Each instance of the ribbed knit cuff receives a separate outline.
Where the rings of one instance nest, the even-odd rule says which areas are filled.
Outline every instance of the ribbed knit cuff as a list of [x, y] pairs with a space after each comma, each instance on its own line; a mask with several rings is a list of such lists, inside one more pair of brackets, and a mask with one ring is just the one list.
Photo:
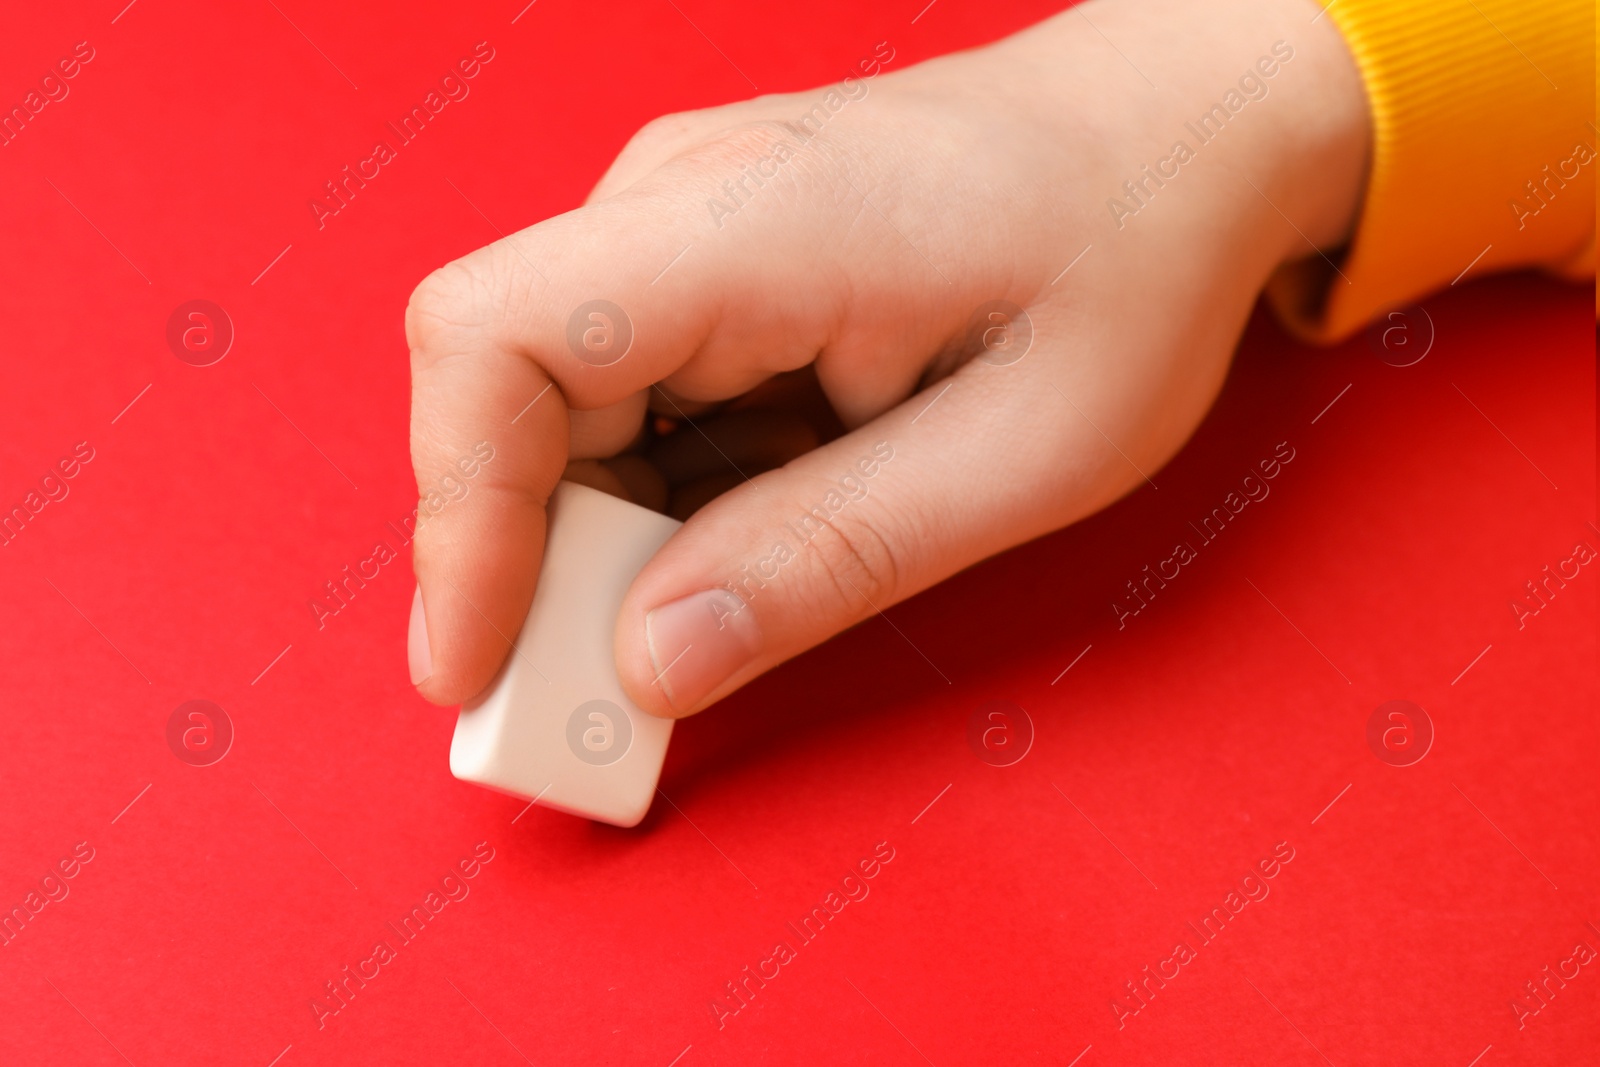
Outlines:
[[1338, 25], [1365, 80], [1374, 138], [1363, 206], [1350, 244], [1334, 270], [1318, 256], [1286, 266], [1268, 284], [1268, 297], [1291, 330], [1312, 341], [1338, 341], [1376, 314], [1457, 282], [1499, 270], [1538, 265], [1572, 276], [1594, 271], [1596, 137], [1594, 3], [1584, 0], [1333, 0], [1325, 14]]

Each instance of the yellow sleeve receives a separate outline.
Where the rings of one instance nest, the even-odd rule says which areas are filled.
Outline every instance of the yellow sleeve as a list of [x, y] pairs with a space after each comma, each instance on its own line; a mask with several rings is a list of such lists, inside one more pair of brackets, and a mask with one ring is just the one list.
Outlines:
[[1283, 267], [1268, 285], [1269, 298], [1290, 329], [1309, 340], [1330, 342], [1351, 334], [1376, 314], [1467, 278], [1533, 265], [1576, 279], [1594, 274], [1596, 149], [1595, 10], [1594, 0], [1332, 0], [1325, 13], [1339, 27], [1364, 78], [1372, 119], [1373, 139], [1363, 207], [1337, 272], [1317, 256]]

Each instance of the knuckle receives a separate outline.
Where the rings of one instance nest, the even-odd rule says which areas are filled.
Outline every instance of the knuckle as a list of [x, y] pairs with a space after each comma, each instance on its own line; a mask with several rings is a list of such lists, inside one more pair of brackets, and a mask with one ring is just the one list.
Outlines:
[[484, 331], [496, 329], [506, 319], [509, 302], [517, 292], [514, 272], [499, 253], [495, 244], [440, 267], [424, 278], [412, 292], [405, 313], [405, 332], [414, 359], [428, 365], [455, 352], [466, 342], [480, 342]]
[[653, 119], [637, 130], [611, 164], [596, 190], [602, 197], [618, 191], [681, 154], [693, 152], [707, 137], [726, 123], [725, 108], [711, 108], [703, 110], [673, 113]]
[[481, 323], [481, 306], [487, 291], [474, 270], [465, 260], [457, 260], [431, 272], [413, 290], [406, 309], [405, 322], [408, 344], [414, 350], [428, 351], [441, 336]]
[[845, 137], [829, 139], [811, 135], [791, 121], [760, 119], [726, 128], [692, 151], [679, 156], [674, 164], [693, 172], [698, 179], [711, 187], [723, 201], [742, 210], [743, 204], [773, 198], [791, 206], [808, 206], [826, 211], [829, 217], [837, 216], [840, 199], [848, 190], [852, 145]]
[[813, 567], [814, 576], [826, 585], [826, 592], [856, 613], [869, 614], [875, 606], [882, 608], [897, 600], [902, 571], [892, 547], [892, 539], [883, 532], [874, 521], [837, 513], [825, 521], [807, 546], [815, 552]]
[[[819, 138], [803, 138], [789, 122], [755, 119], [719, 127], [668, 157], [647, 177], [633, 186], [643, 194], [664, 197], [676, 207], [700, 215], [708, 210], [720, 230], [723, 219], [752, 203], [820, 206], [831, 211], [839, 198], [840, 146], [821, 144]], [[780, 217], [762, 209], [755, 215], [774, 223]]]
[[696, 162], [721, 169], [736, 169], [742, 165], [750, 165], [771, 155], [775, 144], [782, 142], [795, 148], [795, 134], [792, 126], [780, 121], [763, 119], [747, 121], [726, 127], [707, 139], [693, 151], [692, 156]]
[[850, 142], [844, 138], [823, 139], [790, 121], [752, 116], [738, 104], [732, 113], [693, 112], [657, 120], [638, 132], [597, 188], [599, 200], [633, 193], [648, 202], [699, 214], [716, 202], [725, 212], [758, 199], [835, 208], [848, 180]]
[[693, 112], [681, 112], [660, 116], [647, 122], [630, 139], [624, 149], [625, 153], [646, 153], [663, 148], [680, 141], [692, 132], [696, 125]]

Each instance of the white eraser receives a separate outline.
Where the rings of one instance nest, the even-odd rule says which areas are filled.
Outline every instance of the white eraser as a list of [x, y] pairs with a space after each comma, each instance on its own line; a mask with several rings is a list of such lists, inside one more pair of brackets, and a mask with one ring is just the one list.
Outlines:
[[649, 559], [681, 524], [675, 520], [585, 486], [562, 481], [549, 500], [545, 553], [534, 599], [512, 653], [491, 687], [460, 711], [450, 753], [450, 769], [456, 777], [590, 819], [630, 828], [641, 821], [653, 797], [674, 723], [640, 711], [624, 693], [614, 664], [614, 628], [627, 589]]

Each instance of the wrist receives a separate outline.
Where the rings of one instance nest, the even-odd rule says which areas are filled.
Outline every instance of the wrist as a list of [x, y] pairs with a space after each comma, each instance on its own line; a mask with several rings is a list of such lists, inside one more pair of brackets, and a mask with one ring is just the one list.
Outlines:
[[1261, 176], [1254, 179], [1272, 199], [1273, 216], [1283, 215], [1294, 223], [1275, 265], [1339, 248], [1349, 242], [1359, 217], [1370, 155], [1371, 123], [1364, 82], [1347, 45], [1331, 19], [1320, 17], [1320, 6], [1312, 0], [1266, 3], [1250, 0], [1251, 6], [1270, 8], [1281, 28], [1282, 40], [1294, 50], [1294, 79], [1284, 79], [1282, 106], [1266, 117], [1251, 160]]
[[[1138, 182], [1151, 166], [1169, 176], [1181, 165], [1189, 213], [1229, 224], [1238, 243], [1231, 249], [1267, 272], [1284, 262], [1340, 247], [1353, 232], [1363, 193], [1370, 135], [1368, 104], [1359, 72], [1338, 30], [1313, 0], [1237, 0], [1220, 6], [1199, 6], [1185, 0], [1091, 0], [991, 48], [991, 83], [1009, 94], [1011, 105], [1030, 115], [1043, 137], [1103, 155], [1108, 173], [1096, 174], [1077, 157], [1068, 161], [1063, 189], [1084, 183], [1089, 214], [1103, 216], [1106, 192], [1139, 206], [1122, 179]], [[1173, 150], [1184, 145], [1181, 164]]]

